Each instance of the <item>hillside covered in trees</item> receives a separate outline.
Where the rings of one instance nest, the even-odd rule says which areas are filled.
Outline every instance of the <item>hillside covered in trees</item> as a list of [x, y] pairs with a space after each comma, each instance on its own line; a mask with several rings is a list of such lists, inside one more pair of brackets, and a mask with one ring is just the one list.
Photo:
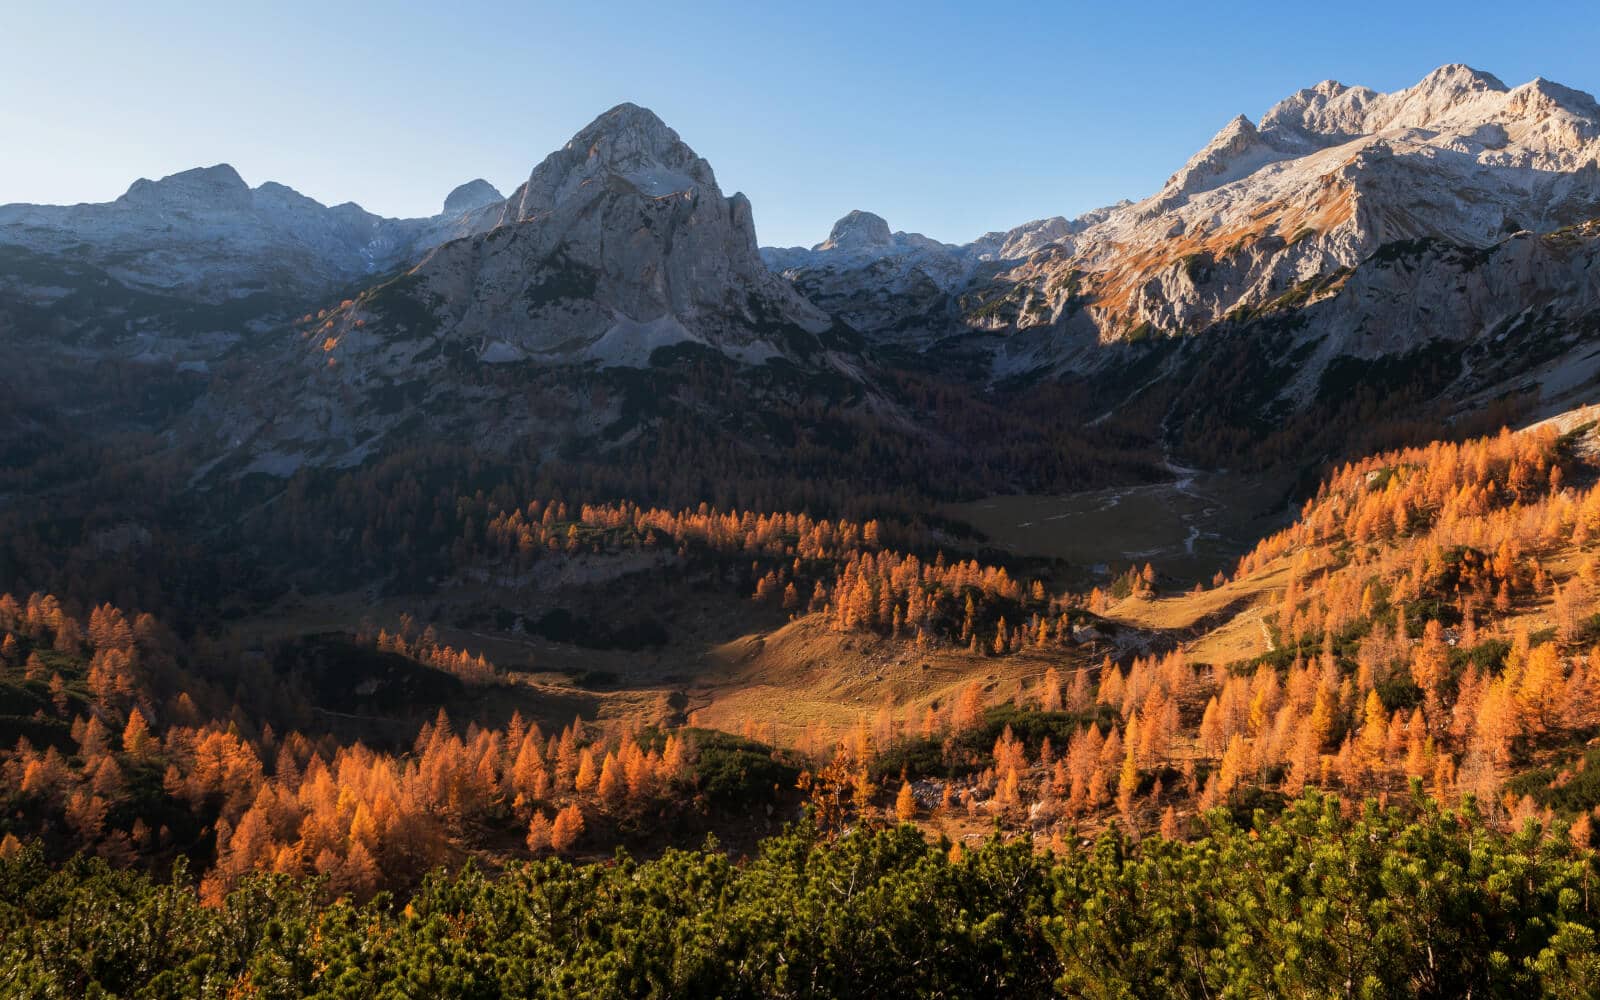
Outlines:
[[[264, 618], [175, 629], [150, 612], [43, 593], [0, 596], [0, 859], [7, 990], [24, 995], [384, 995], [826, 995], [871, 982], [888, 994], [1151, 995], [1324, 992], [1364, 996], [1591, 995], [1597, 984], [1594, 826], [1600, 812], [1600, 505], [1593, 420], [1582, 413], [1527, 430], [1390, 451], [1334, 468], [1292, 521], [1212, 580], [1187, 588], [1139, 564], [1086, 592], [1059, 588], [1054, 565], [993, 552], [953, 557], [906, 523], [615, 503], [459, 498], [449, 559], [459, 582], [535, 596], [548, 576], [590, 595], [579, 615], [418, 619], [409, 613], [325, 633]], [[584, 632], [642, 595], [640, 575], [697, 593], [701, 609], [764, 629], [691, 677], [662, 672], [680, 638]], [[615, 674], [564, 674], [539, 662], [550, 652], [638, 667]]]

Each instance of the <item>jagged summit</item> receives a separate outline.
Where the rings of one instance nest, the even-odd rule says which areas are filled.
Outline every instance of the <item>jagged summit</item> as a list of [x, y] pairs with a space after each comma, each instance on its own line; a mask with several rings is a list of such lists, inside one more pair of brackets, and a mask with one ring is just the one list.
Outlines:
[[634, 143], [634, 148], [649, 148], [659, 152], [686, 146], [679, 135], [651, 110], [631, 102], [622, 102], [599, 115], [568, 142], [567, 147], [588, 148], [604, 139], [619, 138]]
[[[587, 359], [642, 365], [655, 347], [690, 340], [721, 347], [738, 356], [756, 359], [783, 351], [756, 332], [783, 325], [816, 333], [828, 326], [828, 319], [768, 273], [757, 255], [751, 206], [743, 195], [722, 196], [710, 166], [652, 111], [631, 103], [607, 110], [539, 164], [506, 201], [495, 228], [479, 237], [443, 244], [412, 273], [417, 284], [435, 296], [438, 320], [446, 336], [472, 342], [486, 361], [534, 359], [555, 364]], [[370, 345], [364, 331], [392, 332], [380, 317], [356, 315], [348, 318], [356, 335], [341, 338], [337, 357], [354, 356]]]
[[827, 239], [813, 248], [820, 251], [824, 250], [888, 246], [892, 241], [890, 229], [885, 219], [873, 213], [853, 209], [834, 224]]
[[1363, 131], [1370, 132], [1396, 128], [1424, 128], [1463, 110], [1481, 115], [1488, 111], [1486, 100], [1496, 100], [1507, 91], [1506, 85], [1494, 76], [1460, 64], [1451, 64], [1436, 69], [1411, 88], [1385, 95], [1373, 102], [1373, 107], [1364, 124]]
[[1335, 80], [1326, 80], [1313, 87], [1302, 89], [1278, 102], [1260, 118], [1259, 131], [1275, 134], [1330, 136], [1348, 136], [1356, 134], [1364, 120], [1367, 105], [1379, 94], [1365, 87], [1349, 87]]
[[[1411, 87], [1385, 93], [1328, 79], [1280, 100], [1254, 124], [1242, 114], [1227, 124], [1153, 197], [1137, 204], [1124, 218], [1146, 221], [1184, 207], [1201, 195], [1246, 179], [1261, 193], [1299, 184], [1308, 175], [1360, 185], [1396, 169], [1415, 176], [1452, 174], [1451, 163], [1436, 152], [1419, 156], [1425, 149], [1468, 155], [1484, 169], [1469, 169], [1459, 182], [1475, 188], [1500, 176], [1507, 197], [1567, 195], [1564, 185], [1551, 189], [1547, 175], [1600, 162], [1600, 107], [1589, 94], [1539, 78], [1512, 89], [1492, 74], [1459, 63], [1440, 66]], [[1163, 233], [1185, 229], [1189, 220], [1176, 220]], [[1342, 150], [1335, 160], [1315, 155], [1336, 148]], [[1539, 173], [1518, 178], [1509, 172], [1530, 168]], [[1472, 198], [1480, 206], [1502, 198]], [[1394, 160], [1389, 167], [1373, 169], [1385, 160]]]
[[1434, 70], [1412, 87], [1383, 94], [1364, 87], [1348, 87], [1332, 79], [1299, 91], [1274, 105], [1259, 121], [1259, 132], [1284, 150], [1341, 143], [1384, 132], [1412, 129], [1460, 131], [1464, 125], [1531, 123], [1558, 114], [1588, 118], [1600, 117], [1600, 111], [1591, 95], [1539, 78], [1512, 89], [1492, 74], [1460, 64], [1450, 64]]
[[478, 178], [460, 185], [451, 191], [444, 201], [442, 214], [452, 216], [503, 201], [505, 197], [491, 184], [482, 178]]

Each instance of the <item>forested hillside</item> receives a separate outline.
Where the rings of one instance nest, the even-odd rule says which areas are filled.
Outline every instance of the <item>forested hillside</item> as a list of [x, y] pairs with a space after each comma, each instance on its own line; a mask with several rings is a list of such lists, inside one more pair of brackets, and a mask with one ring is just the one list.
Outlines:
[[[1383, 847], [1360, 862], [1369, 921], [1404, 897], [1386, 866], [1439, 865], [1439, 921], [1461, 920], [1459, 893], [1485, 892], [1500, 876], [1483, 867], [1534, 864], [1514, 905], [1538, 911], [1541, 929], [1504, 963], [1418, 970], [1399, 931], [1373, 935], [1370, 952], [1337, 954], [1357, 984], [1398, 974], [1419, 995], [1451, 995], [1436, 981], [1583, 983], [1593, 822], [1600, 817], [1600, 757], [1584, 744], [1600, 733], [1600, 618], [1593, 603], [1600, 524], [1591, 424], [1578, 417], [1525, 431], [1385, 453], [1335, 470], [1295, 520], [1205, 587], [1165, 592], [1157, 570], [1130, 571], [1112, 588], [1060, 593], [991, 565], [897, 552], [883, 525], [797, 516], [534, 502], [487, 516], [453, 550], [465, 564], [514, 579], [583, 560], [646, 557], [654, 571], [699, 562], [732, 600], [771, 617], [773, 631], [746, 686], [783, 684], [785, 635], [808, 635], [839, 659], [796, 678], [813, 686], [855, 656], [962, 664], [949, 680], [884, 686], [880, 704], [800, 724], [783, 712], [724, 714], [725, 687], [659, 686], [651, 697], [557, 684], [526, 665], [504, 666], [406, 617], [344, 636], [266, 640], [248, 649], [225, 631], [182, 638], [153, 617], [102, 604], [80, 617], [53, 595], [0, 596], [6, 737], [2, 852], [17, 872], [10, 919], [32, 926], [121, 878], [70, 856], [87, 855], [166, 880], [126, 884], [219, 934], [301, 941], [329, 919], [359, 936], [416, 933], [417, 915], [448, 904], [470, 911], [532, 877], [546, 894], [598, 893], [635, 867], [600, 861], [620, 845], [651, 859], [626, 879], [678, 878], [677, 894], [699, 883], [676, 866], [698, 866], [755, 896], [728, 916], [792, 910], [783, 893], [805, 893], [814, 852], [831, 864], [885, 865], [881, 919], [904, 923], [908, 957], [927, 934], [951, 935], [949, 976], [1009, 976], [1005, 990], [1060, 982], [1087, 996], [1138, 976], [1173, 977], [1171, 989], [1204, 996], [1204, 982], [1313, 978], [1337, 953], [1306, 953], [1279, 969], [1215, 943], [1278, 925], [1260, 914], [1291, 903], [1273, 879], [1308, 878], [1262, 836], [1314, 853], [1356, 850], [1377, 823]], [[671, 906], [652, 917], [627, 909], [515, 945], [488, 938], [479, 946], [616, 963], [617, 934], [660, 934], [691, 956], [654, 971], [633, 968], [598, 994], [726, 975], [757, 995], [828, 991], [816, 979], [788, 980], [795, 955], [729, 971], [670, 921]], [[1193, 887], [1268, 863], [1279, 865], [1215, 898], [1256, 891], [1262, 912], [1236, 906], [1204, 919], [1184, 910], [1214, 896]], [[191, 971], [173, 956], [171, 975], [271, 977], [255, 958], [222, 950]], [[38, 975], [127, 975], [85, 967], [61, 944], [29, 946]], [[916, 929], [906, 893], [946, 906], [973, 914]], [[808, 928], [805, 935], [865, 933], [848, 905]], [[535, 966], [529, 983], [590, 982], [578, 965]], [[349, 959], [299, 957], [270, 972], [289, 981]], [[1030, 873], [1000, 896], [981, 873], [996, 865]], [[711, 834], [747, 853], [677, 853]], [[1226, 825], [1256, 810], [1264, 830], [1247, 836]], [[763, 926], [738, 932], [771, 944], [791, 932]], [[418, 975], [403, 947], [385, 975]], [[1505, 859], [1463, 845], [1487, 837]], [[1488, 923], [1451, 930], [1493, 939]], [[1333, 918], [1301, 901], [1301, 920]], [[803, 825], [755, 846], [802, 815]], [[1234, 850], [1256, 861], [1218, 864]]]

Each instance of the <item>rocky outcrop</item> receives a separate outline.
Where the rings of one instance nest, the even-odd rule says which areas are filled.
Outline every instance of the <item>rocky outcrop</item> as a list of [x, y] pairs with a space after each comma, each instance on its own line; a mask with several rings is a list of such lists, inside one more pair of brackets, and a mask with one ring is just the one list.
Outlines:
[[967, 245], [944, 244], [917, 233], [891, 232], [885, 219], [872, 213], [856, 210], [839, 219], [824, 241], [810, 248], [763, 248], [761, 254], [768, 267], [795, 285], [808, 299], [874, 341], [926, 348], [960, 328], [960, 295], [978, 279], [992, 277], [1003, 263], [1020, 261], [1052, 245], [1071, 245], [1071, 238], [1088, 226], [1088, 221], [1055, 217], [1033, 221], [1008, 231], [987, 233]]
[[980, 260], [1002, 262], [1025, 260], [1040, 251], [1052, 246], [1071, 248], [1072, 239], [1119, 206], [1112, 206], [1095, 210], [1071, 220], [1058, 216], [1032, 221], [1003, 232], [986, 233], [969, 245]]
[[[830, 319], [767, 271], [757, 254], [751, 208], [743, 195], [722, 196], [710, 166], [651, 112], [628, 103], [608, 111], [535, 168], [529, 178], [501, 204], [497, 225], [486, 233], [441, 245], [400, 280], [363, 294], [333, 319], [326, 359], [364, 377], [390, 353], [397, 339], [414, 338], [423, 326], [433, 338], [473, 352], [484, 362], [532, 361], [556, 364], [592, 360], [610, 364], [643, 365], [656, 348], [686, 341], [704, 344], [751, 363], [808, 351]], [[413, 322], [396, 321], [397, 313], [425, 317]]]
[[448, 217], [454, 217], [473, 210], [504, 202], [504, 196], [486, 180], [478, 178], [461, 185], [451, 191], [445, 200], [441, 215]]
[[875, 214], [858, 210], [853, 210], [836, 222], [830, 232], [829, 237], [814, 249], [818, 251], [845, 250], [870, 251], [877, 248], [892, 247], [893, 241], [887, 221]]
[[[763, 266], [757, 250], [750, 202], [741, 195], [723, 196], [709, 165], [647, 109], [626, 103], [607, 112], [539, 164], [509, 198], [473, 211], [498, 213], [491, 229], [441, 244], [401, 275], [365, 290], [304, 331], [290, 356], [259, 385], [209, 402], [216, 432], [258, 456], [257, 469], [282, 472], [302, 461], [348, 463], [381, 448], [393, 432], [422, 420], [442, 433], [468, 432], [487, 448], [590, 432], [608, 413], [586, 408], [552, 370], [649, 367], [663, 349], [710, 350], [746, 366], [780, 360], [791, 366], [831, 367], [832, 320]], [[542, 386], [538, 409], [514, 403], [534, 384]], [[541, 416], [569, 406], [559, 421]]]

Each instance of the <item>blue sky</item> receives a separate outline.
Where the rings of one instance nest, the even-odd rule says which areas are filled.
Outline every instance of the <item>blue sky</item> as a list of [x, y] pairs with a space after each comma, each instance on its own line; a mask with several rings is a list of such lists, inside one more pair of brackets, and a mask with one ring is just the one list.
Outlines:
[[1388, 90], [1410, 85], [1438, 64], [1463, 61], [1515, 85], [1539, 75], [1593, 93], [1600, 85], [1600, 9], [1593, 3], [1413, 3], [1010, 3], [528, 3], [372, 4], [289, 0], [269, 5], [16, 1], [0, 21], [0, 202], [108, 201], [139, 176], [157, 177], [191, 166], [230, 161], [252, 185], [276, 179], [329, 204], [351, 199], [388, 216], [432, 214], [454, 184], [482, 175], [507, 192], [543, 157], [606, 108], [626, 99], [653, 108], [713, 165], [723, 189], [750, 195], [763, 244], [814, 243], [850, 208], [875, 210], [896, 227], [956, 242], [1044, 215], [1067, 214], [1150, 192], [1238, 112], [1256, 118], [1281, 96], [1326, 78]]

